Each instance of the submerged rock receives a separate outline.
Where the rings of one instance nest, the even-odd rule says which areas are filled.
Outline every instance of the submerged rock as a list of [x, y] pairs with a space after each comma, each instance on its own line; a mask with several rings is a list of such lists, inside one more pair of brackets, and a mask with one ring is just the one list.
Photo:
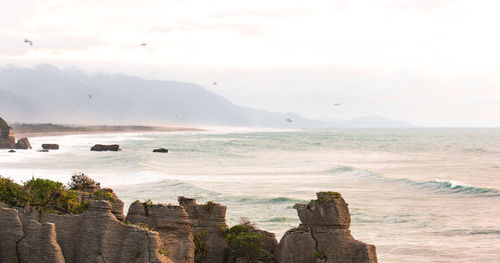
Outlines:
[[115, 144], [111, 145], [107, 145], [97, 144], [92, 147], [91, 146], [91, 151], [119, 151], [121, 150], [119, 145]]
[[317, 195], [317, 200], [312, 200], [307, 204], [296, 204], [294, 207], [298, 212], [301, 223], [299, 227], [287, 231], [281, 240], [275, 252], [276, 261], [285, 263], [321, 262], [330, 263], [377, 263], [376, 247], [356, 240], [351, 236], [349, 228], [350, 224], [350, 216], [347, 204], [340, 194], [333, 192], [319, 192]]
[[47, 149], [41, 149], [37, 150], [37, 152], [49, 152], [49, 150]]
[[17, 151], [13, 150], [10, 150], [7, 152], [11, 153], [15, 153]]
[[168, 149], [162, 148], [157, 148], [159, 149], [154, 149], [153, 152], [168, 153]]
[[57, 150], [59, 149], [59, 145], [57, 144], [42, 144], [42, 148], [48, 150]]

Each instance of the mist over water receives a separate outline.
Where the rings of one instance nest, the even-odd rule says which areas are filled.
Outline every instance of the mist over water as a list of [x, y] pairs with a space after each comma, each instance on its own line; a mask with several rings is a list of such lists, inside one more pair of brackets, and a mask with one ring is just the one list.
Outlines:
[[[33, 150], [24, 151], [20, 150], [15, 153], [0, 152], [0, 174], [20, 182], [35, 176], [67, 182], [74, 172], [83, 172], [100, 182], [103, 187], [112, 187], [127, 206], [136, 199], [177, 204], [177, 195], [196, 197], [199, 203], [213, 200], [228, 206], [227, 217], [229, 225], [236, 224], [242, 216], [256, 223], [258, 227], [274, 232], [280, 238], [286, 230], [299, 225], [298, 216], [292, 206], [296, 203], [305, 203], [314, 198], [317, 191], [328, 190], [341, 192], [348, 203], [352, 217], [351, 231], [355, 238], [376, 245], [380, 262], [499, 262], [500, 256], [500, 129], [366, 129], [353, 130], [251, 131], [182, 133], [100, 134], [31, 138]], [[121, 144], [122, 152], [89, 152], [90, 147], [98, 143]], [[62, 150], [45, 153], [35, 152], [44, 143], [59, 143]], [[151, 153], [156, 146], [170, 149], [168, 154]]]

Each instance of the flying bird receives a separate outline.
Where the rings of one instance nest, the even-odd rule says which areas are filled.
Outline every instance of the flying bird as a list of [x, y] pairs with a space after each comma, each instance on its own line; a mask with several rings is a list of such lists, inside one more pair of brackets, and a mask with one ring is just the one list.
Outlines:
[[334, 106], [340, 106], [342, 104], [338, 103], [335, 103]]
[[29, 43], [30, 46], [33, 46], [33, 42], [30, 40], [26, 38], [25, 37], [24, 43]]
[[93, 97], [93, 95], [88, 95], [89, 99], [92, 99]]
[[178, 118], [181, 118], [182, 116], [182, 114], [176, 114], [177, 119]]
[[293, 120], [289, 118], [287, 118], [286, 121], [289, 122], [293, 122]]
[[217, 82], [213, 82], [212, 85], [217, 85], [218, 83]]
[[148, 45], [146, 44], [148, 43], [142, 43], [139, 45], [144, 46]]

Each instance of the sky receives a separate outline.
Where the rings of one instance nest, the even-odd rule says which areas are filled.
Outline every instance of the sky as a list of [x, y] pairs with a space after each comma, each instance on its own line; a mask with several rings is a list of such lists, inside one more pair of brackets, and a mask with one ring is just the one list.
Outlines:
[[[320, 0], [299, 1], [295, 0], [254, 1], [224, 0], [197, 1], [189, 0], [146, 0], [142, 1], [114, 0], [52, 0], [0, 0], [0, 65], [34, 66], [45, 62], [62, 68], [77, 67], [91, 73], [122, 73], [147, 78], [190, 82], [198, 84], [240, 105], [280, 112], [295, 112], [309, 118], [325, 120], [346, 119], [368, 115], [379, 115], [421, 126], [500, 127], [500, 36], [498, 32], [500, 1], [473, 0], [382, 0], [378, 1]], [[33, 41], [33, 47], [23, 41], [26, 37]]]

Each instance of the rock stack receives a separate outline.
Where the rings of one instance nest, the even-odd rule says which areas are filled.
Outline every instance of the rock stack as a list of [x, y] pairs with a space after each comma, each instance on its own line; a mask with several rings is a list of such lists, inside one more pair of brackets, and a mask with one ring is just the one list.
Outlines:
[[375, 246], [364, 243], [356, 240], [351, 236], [349, 228], [350, 224], [350, 214], [346, 203], [339, 193], [333, 192], [319, 192], [317, 195], [317, 200], [312, 200], [307, 204], [297, 204], [293, 207], [297, 210], [301, 222], [300, 226], [294, 229], [288, 230], [281, 240], [278, 246], [275, 254], [276, 262], [289, 263], [318, 262], [329, 263], [376, 263], [377, 261]]
[[7, 122], [0, 117], [0, 149], [30, 149], [32, 148], [28, 139], [28, 138], [24, 137], [18, 140], [16, 144], [14, 135], [13, 130], [10, 126], [8, 126]]
[[16, 148], [15, 139], [12, 128], [8, 126], [7, 122], [0, 117], [0, 149], [12, 149]]

